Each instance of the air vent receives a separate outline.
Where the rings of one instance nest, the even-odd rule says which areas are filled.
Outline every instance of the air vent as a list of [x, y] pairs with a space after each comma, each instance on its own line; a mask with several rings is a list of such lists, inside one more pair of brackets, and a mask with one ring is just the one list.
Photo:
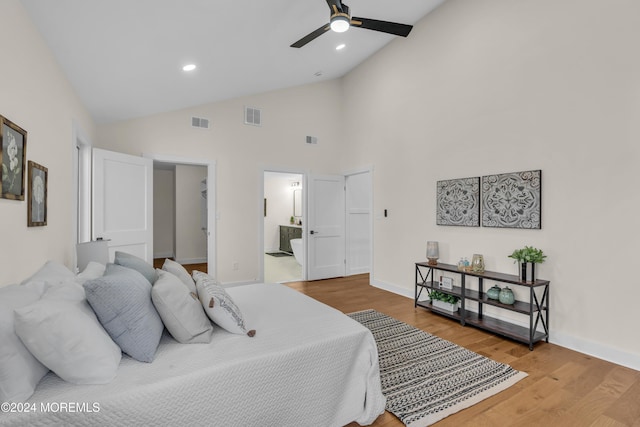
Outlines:
[[306, 136], [306, 143], [309, 144], [317, 144], [319, 138], [311, 136]]
[[245, 107], [244, 123], [249, 125], [260, 126], [261, 126], [261, 110], [253, 107]]
[[210, 120], [205, 118], [193, 117], [192, 118], [191, 125], [198, 128], [209, 129], [210, 124]]

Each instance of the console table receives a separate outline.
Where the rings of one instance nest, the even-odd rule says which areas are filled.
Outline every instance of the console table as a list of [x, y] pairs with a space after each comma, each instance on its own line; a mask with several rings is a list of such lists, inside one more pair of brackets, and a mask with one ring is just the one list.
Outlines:
[[[512, 339], [529, 345], [529, 349], [533, 350], [533, 344], [544, 339], [548, 343], [549, 335], [549, 294], [550, 282], [546, 280], [536, 280], [532, 282], [521, 281], [519, 276], [490, 271], [478, 272], [459, 270], [456, 265], [444, 264], [430, 265], [425, 262], [417, 262], [415, 266], [415, 284], [414, 307], [420, 306], [434, 312], [460, 321], [463, 326], [468, 324]], [[529, 301], [515, 301], [512, 305], [503, 304], [496, 300], [488, 298], [484, 290], [485, 280], [493, 281], [528, 288], [529, 290]], [[450, 312], [433, 306], [430, 301], [418, 301], [424, 289], [430, 295], [433, 290], [460, 297], [461, 306], [457, 312]], [[525, 327], [503, 320], [490, 317], [483, 313], [483, 305], [491, 306], [529, 316], [529, 327]], [[440, 282], [436, 278], [436, 271], [452, 273], [459, 275], [460, 286], [455, 286], [451, 289], [440, 288]], [[478, 290], [468, 289], [467, 280], [470, 276], [478, 279]], [[478, 305], [478, 312], [468, 311], [467, 306], [467, 301], [475, 301]], [[542, 330], [537, 330], [540, 324]]]

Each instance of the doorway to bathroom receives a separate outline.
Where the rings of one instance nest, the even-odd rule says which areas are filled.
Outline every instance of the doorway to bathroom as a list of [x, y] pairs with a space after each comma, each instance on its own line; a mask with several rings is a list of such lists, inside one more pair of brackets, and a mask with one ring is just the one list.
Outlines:
[[303, 236], [303, 228], [305, 224], [303, 208], [304, 174], [274, 171], [264, 171], [264, 242], [263, 247], [264, 283], [279, 283], [304, 280], [304, 261], [305, 263]]

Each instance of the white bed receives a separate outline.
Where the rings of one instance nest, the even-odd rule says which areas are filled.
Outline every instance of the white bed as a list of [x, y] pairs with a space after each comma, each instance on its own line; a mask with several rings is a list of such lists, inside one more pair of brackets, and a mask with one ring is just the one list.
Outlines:
[[[41, 382], [28, 402], [34, 413], [0, 413], [0, 426], [95, 425], [123, 426], [142, 425], [276, 426], [341, 426], [355, 421], [362, 425], [369, 425], [384, 411], [385, 399], [381, 392], [376, 344], [369, 330], [338, 311], [282, 285], [256, 284], [226, 289], [242, 311], [248, 327], [257, 330], [255, 338], [232, 334], [216, 327], [211, 344], [179, 344], [165, 332], [153, 363], [141, 363], [123, 355], [116, 380], [106, 385], [72, 385], [49, 373]], [[70, 404], [71, 410], [57, 410], [59, 405]], [[44, 411], [47, 402], [51, 404], [48, 412]]]

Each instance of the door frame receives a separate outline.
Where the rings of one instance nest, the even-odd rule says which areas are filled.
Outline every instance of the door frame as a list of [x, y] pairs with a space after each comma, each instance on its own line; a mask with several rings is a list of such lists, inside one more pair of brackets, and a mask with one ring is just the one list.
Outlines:
[[217, 222], [216, 199], [216, 161], [199, 158], [200, 159], [152, 153], [143, 153], [142, 157], [148, 158], [159, 162], [183, 165], [200, 166], [207, 167], [207, 265], [208, 274], [213, 277], [217, 277]]
[[304, 259], [302, 271], [302, 280], [307, 281], [307, 239], [306, 235], [307, 201], [307, 179], [308, 171], [292, 168], [270, 167], [263, 167], [260, 171], [259, 187], [258, 212], [259, 245], [258, 250], [259, 273], [258, 282], [264, 282], [265, 273], [264, 268], [264, 197], [265, 199], [264, 187], [265, 183], [264, 178], [265, 172], [281, 173], [286, 174], [297, 174], [302, 176], [302, 219], [302, 242], [304, 250]]

